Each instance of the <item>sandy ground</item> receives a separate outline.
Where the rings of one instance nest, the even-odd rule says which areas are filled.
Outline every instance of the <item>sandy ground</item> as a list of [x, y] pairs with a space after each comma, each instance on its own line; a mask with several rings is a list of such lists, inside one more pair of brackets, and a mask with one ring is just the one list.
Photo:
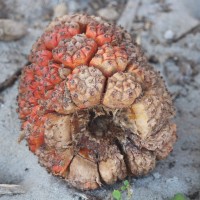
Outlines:
[[[52, 18], [60, 13], [86, 12], [90, 14], [100, 15], [109, 20], [119, 24], [119, 22], [129, 30], [146, 52], [151, 63], [161, 72], [172, 94], [177, 111], [177, 115], [175, 119], [178, 127], [178, 134], [179, 138], [171, 155], [165, 160], [158, 163], [154, 171], [147, 176], [136, 179], [132, 178], [130, 180], [133, 191], [132, 199], [137, 200], [159, 200], [168, 199], [178, 192], [184, 193], [189, 199], [196, 200], [200, 200], [200, 105], [200, 11], [200, 0], [184, 0], [177, 2], [170, 0], [152, 0], [130, 1], [128, 2], [124, 0], [112, 1], [105, 0], [101, 1], [77, 0], [72, 1], [68, 0], [64, 1], [54, 0], [31, 0], [0, 0], [0, 18], [12, 19], [21, 22], [27, 30], [26, 34], [21, 39], [14, 41], [0, 41], [0, 67], [1, 71], [0, 76], [0, 183], [18, 184], [23, 186], [25, 190], [24, 194], [10, 196], [6, 195], [0, 196], [0, 200], [20, 200], [24, 199], [35, 200], [46, 199], [50, 200], [59, 199], [110, 199], [112, 191], [120, 187], [122, 183], [118, 183], [112, 186], [103, 186], [101, 189], [91, 192], [82, 193], [70, 188], [61, 180], [48, 174], [37, 162], [37, 157], [30, 153], [24, 141], [19, 145], [17, 141], [19, 133], [20, 125], [16, 112], [16, 101], [18, 81], [17, 80], [20, 70], [27, 62], [27, 56], [33, 43]], [[64, 2], [67, 9], [57, 6], [57, 5]], [[127, 3], [133, 4], [131, 8], [126, 7]], [[125, 10], [129, 9], [130, 13]]]

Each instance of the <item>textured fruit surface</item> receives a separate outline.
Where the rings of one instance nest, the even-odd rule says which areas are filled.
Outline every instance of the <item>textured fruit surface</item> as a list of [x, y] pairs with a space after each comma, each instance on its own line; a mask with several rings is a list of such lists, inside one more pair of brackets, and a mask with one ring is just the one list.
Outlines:
[[78, 14], [76, 15], [68, 15], [55, 19], [46, 29], [42, 35], [33, 46], [29, 57], [30, 65], [24, 67], [19, 84], [18, 109], [22, 132], [26, 139], [30, 150], [38, 156], [39, 163], [54, 175], [59, 176], [66, 180], [68, 184], [82, 190], [96, 189], [104, 184], [112, 184], [129, 176], [140, 176], [145, 175], [155, 168], [156, 161], [167, 157], [172, 150], [176, 139], [176, 125], [171, 121], [175, 114], [171, 98], [161, 77], [147, 61], [139, 46], [137, 46], [128, 33], [121, 28], [105, 22], [98, 18], [91, 16]]

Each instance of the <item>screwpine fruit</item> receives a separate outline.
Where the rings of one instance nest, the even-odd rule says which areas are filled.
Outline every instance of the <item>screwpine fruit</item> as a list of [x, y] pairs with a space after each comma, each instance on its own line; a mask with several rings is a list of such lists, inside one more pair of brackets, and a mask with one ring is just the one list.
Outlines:
[[39, 163], [46, 168], [49, 172], [66, 180], [68, 184], [82, 190], [96, 189], [103, 184], [112, 184], [129, 176], [140, 176], [145, 175], [155, 168], [156, 161], [167, 157], [172, 150], [176, 139], [176, 125], [171, 121], [175, 114], [171, 97], [160, 74], [148, 63], [147, 59], [138, 45], [133, 41], [128, 33], [121, 28], [108, 23], [96, 17], [81, 14], [69, 15], [58, 18], [51, 22], [42, 35], [33, 46], [29, 58], [30, 64], [23, 69], [19, 84], [18, 109], [22, 132], [26, 139], [30, 150], [38, 156]]

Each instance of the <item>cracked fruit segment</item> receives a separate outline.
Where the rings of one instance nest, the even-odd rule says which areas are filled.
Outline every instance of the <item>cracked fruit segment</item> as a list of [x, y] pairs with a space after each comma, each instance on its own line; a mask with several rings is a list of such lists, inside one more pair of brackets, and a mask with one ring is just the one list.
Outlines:
[[156, 159], [155, 154], [147, 150], [140, 149], [135, 146], [133, 142], [129, 141], [129, 142], [122, 144], [123, 146], [124, 151], [127, 157], [127, 161], [128, 167], [130, 170], [132, 174], [132, 175], [137, 176], [145, 175], [152, 170], [155, 166]]
[[45, 130], [44, 134], [45, 138], [45, 143], [48, 147], [52, 148], [59, 149], [67, 148], [70, 143], [72, 142], [71, 129], [71, 120], [70, 116], [62, 116], [53, 114], [49, 114], [45, 117], [47, 117], [47, 119], [45, 123]]
[[99, 164], [99, 168], [100, 176], [102, 177], [103, 181], [107, 183], [108, 184], [112, 184], [116, 182], [118, 180], [123, 180], [127, 175], [127, 171], [126, 166], [124, 160], [124, 156], [122, 155], [118, 152], [119, 153], [115, 153], [112, 158], [109, 158], [104, 161], [103, 159]]
[[81, 189], [95, 189], [100, 186], [100, 182], [99, 175], [97, 167], [97, 164], [78, 155], [73, 159], [73, 160], [70, 166], [69, 173], [67, 177], [67, 181], [73, 185]]

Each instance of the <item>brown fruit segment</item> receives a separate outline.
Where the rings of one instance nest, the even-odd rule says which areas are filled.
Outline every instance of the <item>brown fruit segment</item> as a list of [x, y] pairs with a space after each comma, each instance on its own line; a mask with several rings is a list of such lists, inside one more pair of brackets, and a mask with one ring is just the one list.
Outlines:
[[127, 72], [134, 74], [137, 79], [140, 83], [143, 83], [145, 78], [144, 77], [144, 69], [139, 65], [136, 63], [130, 63], [132, 64], [128, 65], [127, 70]]
[[97, 164], [78, 155], [73, 159], [69, 169], [69, 173], [66, 180], [73, 186], [83, 190], [90, 189], [95, 189], [99, 187], [101, 185], [98, 171], [97, 166]]
[[118, 180], [123, 180], [127, 175], [127, 171], [126, 166], [124, 160], [124, 156], [119, 153], [116, 153], [112, 155], [114, 157], [110, 158], [109, 158], [104, 161], [105, 160], [100, 161], [99, 166], [99, 172], [101, 177], [106, 184], [112, 184], [116, 182]]
[[110, 24], [97, 17], [80, 14], [74, 14], [57, 18], [51, 22], [42, 35], [33, 46], [29, 58], [31, 64], [23, 68], [19, 85], [18, 106], [19, 117], [21, 121], [21, 131], [23, 136], [27, 141], [30, 150], [38, 156], [39, 163], [54, 175], [61, 177], [74, 187], [84, 190], [95, 189], [104, 184], [112, 184], [119, 180], [123, 180], [127, 175], [138, 176], [145, 175], [154, 168], [157, 160], [166, 158], [171, 151], [176, 140], [176, 126], [170, 119], [175, 115], [171, 97], [160, 74], [154, 70], [138, 45], [132, 41], [131, 36], [121, 28]]
[[119, 72], [123, 72], [125, 69], [127, 65], [128, 61], [128, 56], [125, 49], [119, 46], [113, 46], [109, 44], [104, 44], [101, 48], [100, 46], [97, 52], [90, 62], [90, 66], [94, 66], [102, 71], [103, 74], [107, 77], [112, 76], [114, 73]]
[[148, 137], [144, 140], [140, 141], [142, 142], [142, 146], [149, 150], [154, 151], [158, 150], [158, 151], [162, 149], [164, 145], [172, 142], [169, 140], [174, 140], [172, 139], [175, 134], [176, 130], [176, 125], [168, 122], [156, 133]]
[[142, 138], [146, 138], [147, 135], [154, 133], [161, 128], [164, 123], [173, 116], [173, 109], [171, 109], [171, 101], [168, 101], [167, 95], [166, 93], [157, 95], [157, 91], [153, 90], [149, 90], [151, 91], [146, 92], [144, 96], [138, 102], [133, 104], [131, 108], [131, 114], [129, 118], [134, 120], [136, 131]]
[[87, 65], [92, 57], [95, 53], [97, 49], [97, 45], [95, 41], [92, 39], [88, 38], [83, 34], [79, 34], [81, 35], [76, 35], [73, 37], [69, 39], [65, 39], [61, 41], [57, 47], [52, 50], [53, 54], [53, 57], [55, 61], [63, 63], [66, 66], [72, 68], [74, 68], [80, 65]]
[[165, 144], [162, 149], [159, 149], [155, 151], [157, 160], [161, 160], [167, 158], [168, 155], [173, 151], [173, 147], [177, 139], [177, 137], [176, 133], [174, 133], [171, 138], [170, 142]]
[[55, 175], [59, 176], [66, 177], [67, 174], [69, 169], [70, 164], [74, 156], [74, 153], [72, 148], [69, 148], [58, 151], [55, 151], [55, 149], [50, 149], [43, 147], [42, 147], [36, 151], [36, 154], [39, 158], [39, 163], [43, 166], [47, 168], [47, 170]]
[[40, 164], [45, 167], [55, 175], [59, 175], [60, 176], [65, 177], [68, 171], [68, 168], [74, 156], [74, 152], [72, 147], [71, 145], [72, 141], [72, 137], [71, 134], [72, 134], [70, 122], [71, 117], [69, 116], [64, 116], [57, 114], [47, 114], [44, 123], [44, 141], [45, 145], [44, 145], [39, 149], [37, 149], [36, 154], [37, 156], [38, 154]]
[[[146, 63], [143, 63], [143, 62], [139, 64], [131, 61], [127, 68], [127, 71], [130, 73], [134, 74], [140, 84], [142, 84], [144, 90], [146, 91], [153, 90], [156, 95], [164, 94], [169, 101], [171, 101], [171, 98], [167, 89], [165, 85], [165, 83], [160, 75], [160, 72], [158, 72], [155, 70], [154, 70], [152, 66]], [[171, 106], [171, 109], [173, 109], [173, 106]], [[172, 105], [172, 101], [170, 104]]]
[[75, 112], [77, 108], [70, 96], [70, 94], [66, 84], [66, 81], [62, 81], [62, 82], [56, 85], [55, 88], [52, 89], [45, 92], [43, 99], [40, 100], [39, 103], [41, 105], [49, 112], [53, 112], [55, 111], [61, 114], [67, 114]]
[[49, 114], [45, 116], [47, 117], [47, 119], [45, 123], [45, 130], [44, 134], [45, 138], [45, 143], [48, 147], [52, 148], [52, 147], [59, 150], [59, 149], [66, 148], [72, 143], [71, 128], [71, 116], [62, 116], [54, 114]]
[[[155, 136], [151, 138], [151, 139], [148, 143], [152, 142], [152, 139], [155, 138], [156, 138], [154, 144], [158, 141], [157, 147], [155, 150], [156, 157], [158, 160], [165, 159], [173, 149], [173, 146], [177, 139], [176, 130], [176, 125], [174, 124], [167, 124], [157, 133], [162, 135], [162, 139], [158, 140]], [[158, 145], [160, 142], [161, 141], [162, 141], [162, 145]], [[160, 135], [157, 135], [158, 139]], [[165, 138], [167, 139], [164, 139]]]
[[72, 74], [69, 75], [67, 84], [72, 98], [75, 104], [80, 108], [85, 108], [97, 105], [101, 102], [100, 101], [104, 88], [105, 78], [101, 72], [101, 71], [93, 67], [90, 67], [82, 65], [84, 66], [80, 66], [73, 70]]
[[106, 91], [103, 100], [103, 104], [108, 107], [111, 108], [120, 108], [129, 107], [134, 102], [137, 97], [139, 97], [142, 91], [142, 89], [140, 85], [136, 80], [136, 79], [132, 74], [128, 73], [118, 72], [119, 73], [115, 73], [112, 77], [111, 76], [108, 80]]
[[128, 166], [133, 176], [140, 176], [145, 175], [151, 171], [155, 166], [156, 159], [155, 154], [147, 150], [140, 149], [135, 146], [133, 142], [129, 141], [123, 144], [122, 143], [123, 149], [123, 150], [126, 155]]
[[163, 90], [159, 91], [158, 87], [150, 90], [145, 92], [141, 98], [140, 98], [134, 103], [131, 106], [127, 111], [119, 113], [119, 116], [115, 118], [116, 122], [116, 123], [120, 123], [122, 127], [123, 127], [138, 135], [141, 139], [144, 139], [160, 130], [163, 125], [170, 119], [173, 117], [174, 113], [174, 108], [172, 107], [172, 103], [170, 98], [169, 97], [167, 92]]

